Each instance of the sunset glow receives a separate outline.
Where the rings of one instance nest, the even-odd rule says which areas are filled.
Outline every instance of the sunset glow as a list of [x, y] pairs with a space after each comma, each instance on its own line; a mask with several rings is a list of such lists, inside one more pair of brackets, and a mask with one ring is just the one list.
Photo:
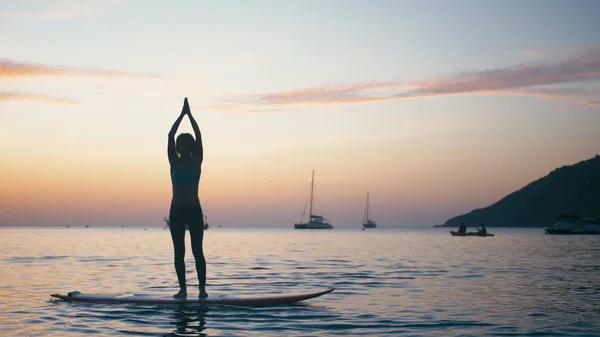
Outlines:
[[[203, 134], [205, 152], [199, 198], [212, 226], [290, 226], [300, 219], [309, 189], [311, 170], [316, 169], [316, 208], [337, 227], [360, 226], [366, 191], [370, 191], [372, 213], [382, 227], [438, 224], [455, 215], [490, 204], [558, 167], [587, 159], [600, 152], [600, 74], [599, 3], [592, 1], [569, 2], [377, 1], [252, 1], [90, 1], [0, 1], [0, 225], [121, 225], [162, 226], [162, 217], [168, 214], [171, 190], [166, 150], [168, 132], [186, 96]], [[186, 118], [179, 132], [192, 132]]]

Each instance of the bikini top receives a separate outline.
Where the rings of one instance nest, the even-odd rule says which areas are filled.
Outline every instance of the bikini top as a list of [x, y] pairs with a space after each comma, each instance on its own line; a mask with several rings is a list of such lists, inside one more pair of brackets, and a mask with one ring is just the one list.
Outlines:
[[191, 164], [188, 168], [181, 170], [178, 166], [180, 161], [174, 160], [171, 175], [171, 180], [173, 185], [191, 185], [195, 184], [196, 186], [199, 182], [200, 176], [200, 169], [195, 167]]

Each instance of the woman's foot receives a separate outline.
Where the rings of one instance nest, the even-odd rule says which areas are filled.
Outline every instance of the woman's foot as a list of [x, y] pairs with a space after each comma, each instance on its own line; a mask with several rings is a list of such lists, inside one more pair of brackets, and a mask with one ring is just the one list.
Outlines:
[[200, 289], [199, 297], [201, 298], [205, 298], [209, 296], [208, 295], [205, 289]]
[[172, 296], [177, 299], [178, 298], [185, 298], [187, 297], [187, 293], [185, 289], [182, 289], [176, 294]]

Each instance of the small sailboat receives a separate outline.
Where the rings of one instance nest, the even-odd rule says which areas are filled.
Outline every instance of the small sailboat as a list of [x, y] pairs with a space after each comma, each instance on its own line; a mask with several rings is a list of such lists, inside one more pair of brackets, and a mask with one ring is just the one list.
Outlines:
[[[314, 214], [313, 215], [314, 185], [314, 169], [312, 175], [310, 194], [309, 217], [308, 222], [304, 223], [303, 224], [302, 219], [300, 223], [295, 223], [294, 226], [295, 229], [332, 229], [333, 227], [328, 221], [328, 220], [321, 216]], [[303, 219], [305, 214], [306, 209], [306, 205], [302, 217]]]
[[206, 215], [202, 215], [204, 216], [204, 228], [205, 230], [209, 229], [209, 225], [207, 220], [207, 216]]
[[364, 213], [363, 224], [363, 228], [377, 228], [376, 222], [374, 221], [370, 218], [369, 197], [369, 192], [367, 192], [367, 199]]
[[[170, 221], [168, 217], [164, 217], [163, 220], [166, 224], [164, 228], [162, 229], [166, 229], [169, 227], [170, 223]], [[204, 230], [210, 229], [207, 221], [207, 217], [206, 215], [202, 215], [204, 216]], [[189, 230], [189, 228], [187, 224], [185, 226], [186, 231], [187, 230]]]

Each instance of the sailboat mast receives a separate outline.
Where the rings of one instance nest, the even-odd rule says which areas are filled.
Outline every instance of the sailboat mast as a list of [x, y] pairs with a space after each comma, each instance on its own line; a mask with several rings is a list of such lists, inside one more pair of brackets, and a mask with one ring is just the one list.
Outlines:
[[313, 207], [313, 199], [314, 181], [314, 168], [312, 172], [311, 189], [310, 205], [309, 212], [309, 217], [310, 215], [309, 222], [312, 218], [313, 212], [312, 213]]
[[369, 192], [367, 192], [367, 201], [366, 216], [366, 220], [368, 221], [370, 220], [369, 213]]

